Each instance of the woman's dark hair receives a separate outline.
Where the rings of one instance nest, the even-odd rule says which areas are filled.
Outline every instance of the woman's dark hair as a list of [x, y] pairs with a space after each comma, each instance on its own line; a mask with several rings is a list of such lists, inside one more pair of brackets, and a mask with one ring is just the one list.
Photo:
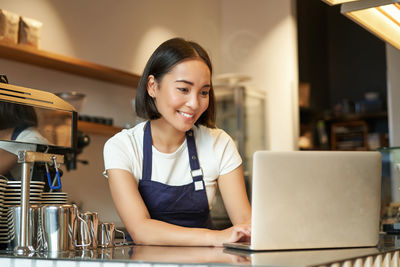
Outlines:
[[0, 130], [12, 128], [23, 127], [21, 128], [37, 126], [37, 117], [35, 111], [33, 107], [20, 104], [5, 102], [0, 101]]
[[[157, 109], [153, 99], [148, 93], [147, 90], [148, 79], [149, 75], [153, 75], [158, 84], [160, 83], [165, 74], [166, 74], [176, 65], [186, 59], [202, 59], [208, 67], [212, 76], [212, 65], [209, 57], [206, 51], [198, 44], [194, 42], [185, 40], [181, 38], [173, 38], [162, 43], [154, 52], [151, 56], [146, 65], [138, 85], [135, 102], [135, 107], [137, 115], [142, 118], [152, 120], [160, 118], [161, 116]], [[207, 109], [194, 124], [198, 125], [204, 125], [211, 128], [215, 128], [215, 102], [212, 84], [209, 93], [209, 105]]]

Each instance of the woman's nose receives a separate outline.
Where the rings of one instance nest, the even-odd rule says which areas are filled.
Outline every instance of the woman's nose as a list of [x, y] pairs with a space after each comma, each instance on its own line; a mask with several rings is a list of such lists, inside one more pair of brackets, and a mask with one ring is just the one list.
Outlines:
[[187, 105], [191, 107], [192, 109], [196, 109], [199, 105], [199, 103], [198, 96], [194, 94], [191, 94], [189, 97], [188, 102], [187, 100]]

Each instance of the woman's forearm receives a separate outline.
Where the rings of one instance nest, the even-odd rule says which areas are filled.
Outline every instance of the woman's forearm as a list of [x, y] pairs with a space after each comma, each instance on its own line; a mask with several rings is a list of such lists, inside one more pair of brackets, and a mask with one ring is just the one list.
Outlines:
[[182, 246], [222, 246], [225, 242], [248, 241], [250, 240], [251, 232], [251, 225], [247, 224], [235, 225], [229, 228], [222, 230], [213, 230], [202, 228], [191, 228], [178, 226], [156, 220], [148, 219], [132, 228], [128, 227], [128, 230], [131, 234], [135, 243], [146, 245], [159, 245]]
[[201, 228], [190, 228], [178, 226], [152, 219], [146, 219], [138, 225], [127, 228], [136, 244], [149, 245], [164, 245], [187, 246], [213, 246], [217, 244], [215, 236], [218, 231]]

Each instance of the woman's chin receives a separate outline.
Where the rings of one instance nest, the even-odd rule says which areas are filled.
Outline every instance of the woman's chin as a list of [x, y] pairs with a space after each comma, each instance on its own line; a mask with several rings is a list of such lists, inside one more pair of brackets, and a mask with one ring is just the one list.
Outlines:
[[186, 132], [193, 128], [193, 127], [195, 123], [194, 120], [193, 122], [189, 122], [191, 123], [187, 122], [183, 123], [176, 127], [176, 129], [177, 129], [182, 132]]

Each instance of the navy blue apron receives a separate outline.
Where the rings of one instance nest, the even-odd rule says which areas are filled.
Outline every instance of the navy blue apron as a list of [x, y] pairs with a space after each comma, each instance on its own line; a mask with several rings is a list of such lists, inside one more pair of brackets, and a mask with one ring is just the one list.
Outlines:
[[180, 186], [172, 186], [151, 180], [152, 170], [152, 140], [150, 122], [145, 125], [143, 148], [143, 167], [142, 178], [139, 182], [139, 191], [144, 201], [152, 219], [154, 219], [181, 226], [187, 227], [208, 228], [212, 229], [213, 227], [210, 215], [209, 206], [202, 171], [199, 164], [193, 131], [189, 130], [186, 134], [186, 139], [187, 143], [189, 160], [193, 182], [189, 184]]

